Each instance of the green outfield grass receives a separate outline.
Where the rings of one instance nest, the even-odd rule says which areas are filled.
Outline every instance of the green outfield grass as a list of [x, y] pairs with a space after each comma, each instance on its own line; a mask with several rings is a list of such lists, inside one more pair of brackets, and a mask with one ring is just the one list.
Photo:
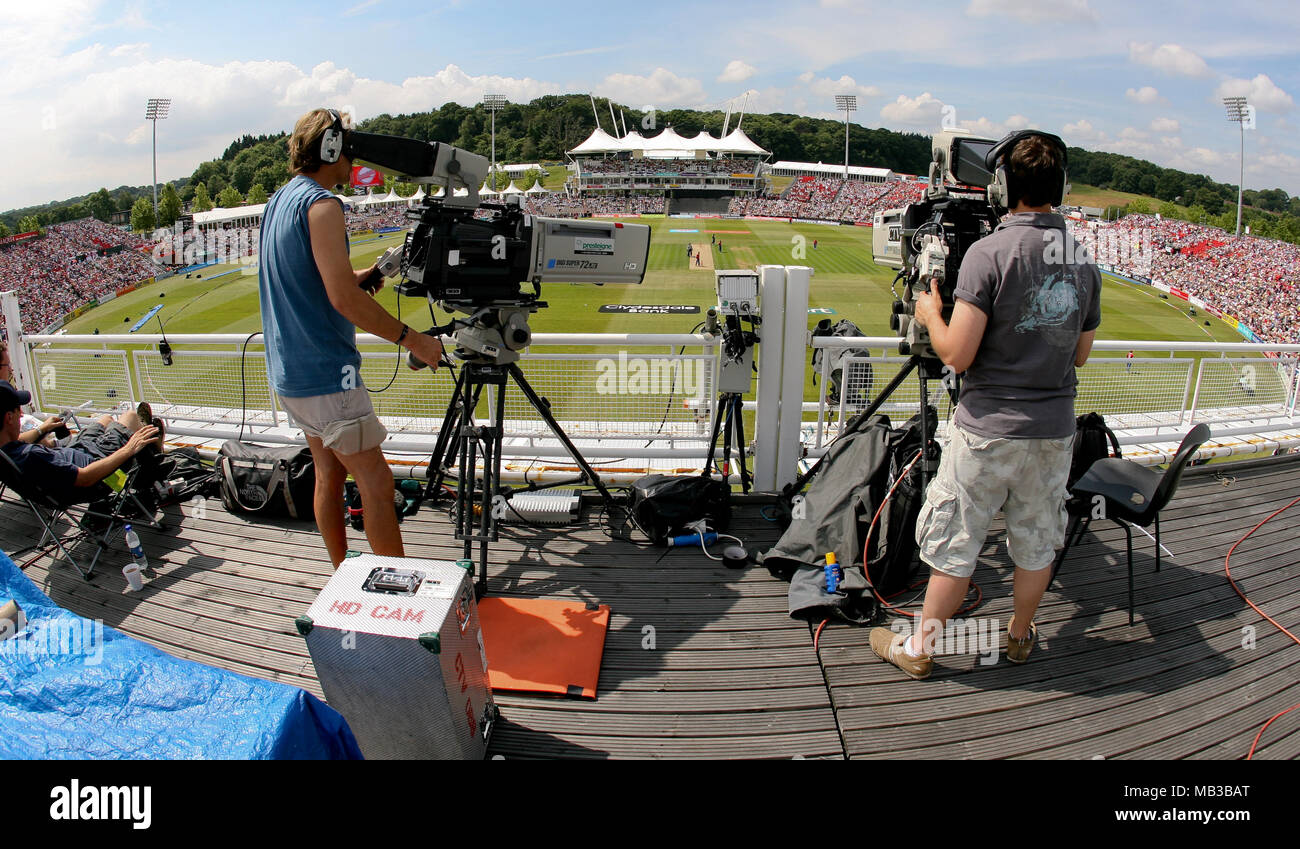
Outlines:
[[[823, 317], [852, 319], [869, 336], [892, 336], [887, 323], [893, 296], [889, 287], [895, 271], [872, 263], [870, 228], [716, 219], [646, 219], [653, 231], [646, 280], [640, 286], [545, 285], [541, 295], [550, 306], [532, 317], [533, 332], [600, 333], [689, 333], [715, 301], [712, 270], [688, 267], [685, 245], [692, 244], [712, 251], [715, 268], [752, 268], [758, 264], [808, 265], [814, 269], [810, 306], [835, 312], [808, 316], [809, 327]], [[252, 333], [260, 328], [256, 277], [233, 265], [203, 268], [201, 277], [171, 278], [120, 297], [69, 323], [68, 333], [120, 333], [161, 300], [165, 305], [160, 315], [169, 333]], [[1192, 341], [1241, 341], [1241, 337], [1222, 321], [1202, 314], [1190, 319], [1185, 302], [1161, 299], [1157, 291], [1105, 275], [1100, 339]], [[598, 312], [601, 304], [698, 304], [700, 315], [625, 315]], [[402, 233], [353, 239], [352, 262], [357, 269], [369, 266], [382, 251], [402, 240]], [[427, 307], [421, 300], [401, 298], [401, 317], [418, 330], [431, 324]], [[391, 312], [398, 314], [399, 298], [386, 288], [377, 298]], [[806, 398], [814, 401], [820, 388], [806, 380]], [[550, 390], [558, 407], [564, 406], [563, 387]], [[156, 333], [159, 325], [152, 321], [141, 333]], [[1098, 352], [1098, 356], [1124, 356], [1125, 351]], [[710, 243], [711, 235], [722, 241], [722, 249]]]
[[[814, 270], [810, 306], [835, 310], [835, 318], [852, 318], [868, 335], [890, 335], [888, 324], [893, 271], [871, 262], [871, 228], [724, 220], [646, 219], [653, 229], [646, 282], [638, 286], [545, 285], [542, 294], [549, 307], [533, 317], [534, 332], [686, 332], [699, 320], [688, 316], [622, 315], [598, 312], [602, 303], [694, 304], [704, 309], [714, 303], [712, 271], [688, 267], [685, 251], [687, 243], [711, 250], [715, 268], [751, 268], [759, 264], [810, 265]], [[119, 333], [160, 301], [165, 305], [159, 316], [171, 333], [248, 333], [260, 328], [256, 278], [234, 264], [203, 268], [200, 277], [175, 277], [143, 288], [88, 312], [67, 325], [68, 333]], [[1186, 303], [1161, 299], [1157, 291], [1105, 275], [1102, 323], [1098, 338], [1186, 341], [1241, 341], [1241, 337], [1222, 321], [1203, 315], [1188, 317]], [[354, 237], [352, 258], [355, 268], [367, 267], [383, 251], [402, 240], [401, 233], [378, 237]], [[405, 297], [400, 309], [418, 327], [428, 311], [423, 302]], [[398, 297], [385, 288], [377, 298], [396, 314]], [[722, 241], [722, 249], [710, 244], [711, 235]], [[157, 332], [157, 324], [153, 322], [141, 332]], [[811, 326], [820, 316], [809, 316]]]

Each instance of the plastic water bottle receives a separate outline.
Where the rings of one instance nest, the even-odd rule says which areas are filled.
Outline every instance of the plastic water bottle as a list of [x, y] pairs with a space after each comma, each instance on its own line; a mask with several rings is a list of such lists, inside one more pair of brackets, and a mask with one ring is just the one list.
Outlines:
[[142, 548], [140, 540], [130, 524], [124, 525], [126, 543], [133, 559], [141, 570], [148, 569], [148, 562]]

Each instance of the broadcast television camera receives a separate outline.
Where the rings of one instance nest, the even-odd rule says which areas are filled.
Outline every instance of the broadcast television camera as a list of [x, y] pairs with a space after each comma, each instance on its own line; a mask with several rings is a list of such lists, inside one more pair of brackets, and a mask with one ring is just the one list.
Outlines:
[[995, 140], [977, 137], [965, 131], [956, 129], [941, 131], [933, 137], [929, 181], [923, 201], [905, 207], [877, 212], [873, 224], [873, 255], [876, 263], [899, 269], [895, 282], [904, 281], [901, 295], [895, 287], [896, 298], [890, 320], [891, 327], [901, 338], [899, 352], [937, 360], [926, 330], [913, 320], [917, 295], [929, 291], [931, 281], [937, 282], [944, 305], [943, 318], [950, 320], [960, 264], [971, 244], [993, 231], [1000, 217], [987, 198], [985, 188], [994, 176], [985, 165], [985, 156], [996, 144]]
[[[487, 179], [488, 159], [447, 144], [349, 130], [344, 137], [342, 152], [352, 160], [373, 164], [406, 182], [445, 186], [444, 197], [427, 197], [406, 215], [415, 225], [407, 234], [398, 268], [404, 280], [394, 288], [402, 295], [423, 297], [447, 310], [471, 316], [429, 333], [454, 330], [462, 358], [477, 358], [502, 364], [515, 361], [532, 336], [526, 317], [547, 305], [540, 300], [542, 282], [640, 284], [644, 278], [649, 250], [649, 226], [642, 224], [549, 218], [524, 213], [516, 197], [505, 203], [480, 203], [478, 188]], [[412, 368], [423, 365], [411, 360]]]

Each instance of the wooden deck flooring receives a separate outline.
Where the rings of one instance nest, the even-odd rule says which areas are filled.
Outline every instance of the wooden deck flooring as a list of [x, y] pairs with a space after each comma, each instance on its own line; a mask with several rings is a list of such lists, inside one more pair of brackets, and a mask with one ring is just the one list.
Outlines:
[[[1072, 553], [1038, 613], [1041, 642], [1028, 665], [981, 664], [975, 654], [941, 657], [930, 680], [914, 683], [870, 654], [865, 630], [830, 624], [814, 650], [811, 628], [786, 616], [786, 586], [759, 567], [732, 572], [695, 551], [643, 549], [606, 537], [588, 507], [584, 524], [562, 529], [504, 528], [488, 574], [492, 594], [577, 599], [611, 605], [612, 614], [596, 701], [497, 694], [503, 717], [490, 754], [517, 757], [674, 758], [1242, 758], [1264, 721], [1300, 700], [1300, 649], [1237, 598], [1222, 574], [1224, 553], [1255, 523], [1300, 494], [1300, 457], [1191, 469], [1162, 521], [1162, 541], [1171, 553], [1153, 573], [1153, 541], [1135, 531], [1136, 625], [1127, 626], [1123, 532], [1102, 522]], [[144, 593], [123, 594], [124, 550], [108, 551], [90, 582], [42, 555], [24, 569], [56, 602], [179, 656], [321, 693], [304, 642], [292, 626], [329, 578], [323, 547], [310, 524], [249, 522], [208, 501], [203, 517], [169, 508], [167, 530], [140, 534], [156, 572]], [[1254, 602], [1288, 626], [1300, 619], [1300, 505], [1264, 526], [1233, 555], [1234, 575]], [[995, 527], [975, 576], [985, 599], [974, 615], [988, 621], [1001, 644], [1011, 608], [1011, 574], [1003, 536]], [[408, 556], [456, 559], [461, 552], [443, 512], [426, 506], [402, 525]], [[26, 508], [7, 493], [1, 507], [0, 548], [12, 552], [34, 541], [39, 527]], [[1269, 727], [1256, 758], [1300, 756], [1300, 725], [1288, 716]], [[738, 511], [733, 530], [753, 551], [770, 547], [778, 532], [751, 503]], [[350, 531], [353, 547], [364, 548], [364, 538]], [[1253, 627], [1254, 647], [1242, 647]]]

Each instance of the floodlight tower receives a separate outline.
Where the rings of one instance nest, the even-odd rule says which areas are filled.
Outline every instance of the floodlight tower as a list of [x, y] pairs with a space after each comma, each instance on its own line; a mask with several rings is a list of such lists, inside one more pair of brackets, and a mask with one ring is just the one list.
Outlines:
[[844, 172], [844, 179], [848, 181], [849, 130], [848, 123], [849, 117], [849, 113], [857, 110], [857, 100], [856, 95], [836, 95], [834, 99], [838, 110], [845, 112], [845, 149]]
[[484, 94], [483, 104], [490, 112], [492, 116], [491, 133], [491, 153], [490, 180], [492, 184], [489, 188], [495, 191], [495, 173], [496, 169], [495, 160], [495, 113], [509, 103], [503, 94]]
[[1237, 213], [1235, 236], [1239, 237], [1241, 232], [1242, 202], [1244, 175], [1244, 132], [1250, 110], [1244, 96], [1223, 98], [1227, 112], [1228, 120], [1239, 124], [1241, 140], [1240, 145], [1240, 159], [1239, 182]]
[[167, 117], [171, 99], [155, 98], [147, 99], [146, 119], [153, 121], [153, 207], [155, 223], [157, 221], [158, 211], [156, 162], [156, 129], [157, 121]]

